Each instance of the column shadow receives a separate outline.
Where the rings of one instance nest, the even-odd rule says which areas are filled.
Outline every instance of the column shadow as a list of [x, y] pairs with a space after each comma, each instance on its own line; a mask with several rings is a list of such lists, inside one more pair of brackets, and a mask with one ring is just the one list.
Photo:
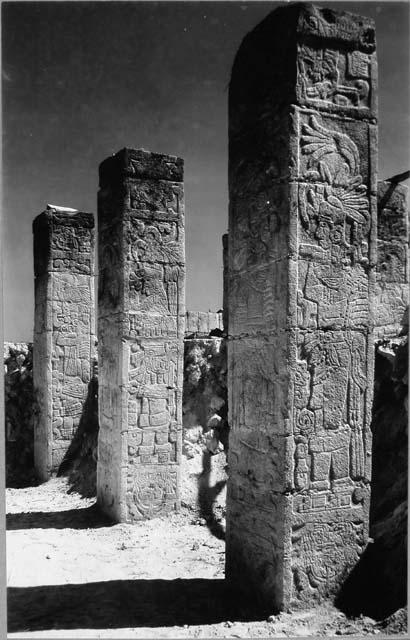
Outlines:
[[223, 489], [226, 484], [226, 480], [221, 480], [217, 482], [212, 486], [210, 485], [211, 463], [211, 455], [209, 451], [205, 450], [202, 455], [202, 461], [203, 469], [198, 478], [198, 500], [200, 516], [204, 518], [211, 533], [218, 539], [225, 540], [225, 532], [224, 528], [218, 520], [216, 520], [213, 510], [213, 505], [217, 496]]
[[16, 530], [37, 528], [44, 529], [52, 528], [55, 529], [63, 529], [67, 528], [74, 529], [80, 529], [97, 528], [111, 526], [115, 523], [99, 509], [98, 505], [95, 504], [87, 508], [81, 508], [51, 512], [27, 512], [6, 514], [6, 530]]
[[99, 428], [98, 413], [98, 379], [95, 374], [91, 379], [88, 385], [87, 395], [82, 412], [79, 425], [60, 465], [57, 476], [67, 476], [70, 486], [68, 493], [77, 492], [83, 497], [94, 497], [96, 494], [96, 478], [97, 460], [96, 453], [97, 449]]
[[35, 631], [54, 629], [82, 629], [151, 627], [213, 624], [231, 620], [250, 621], [260, 619], [257, 613], [251, 611], [248, 603], [239, 599], [237, 595], [230, 591], [225, 580], [209, 579], [185, 579], [165, 580], [126, 580], [20, 588], [14, 587], [8, 589], [8, 632]]
[[372, 419], [373, 449], [370, 514], [370, 536], [375, 540], [368, 545], [357, 564], [344, 583], [335, 604], [349, 616], [366, 615], [378, 620], [385, 618], [407, 604], [407, 567], [408, 563], [407, 542], [408, 462], [408, 418], [405, 406], [405, 398], [407, 394], [408, 342], [404, 343], [396, 349], [394, 360], [390, 361], [381, 355], [376, 345], [374, 398]]

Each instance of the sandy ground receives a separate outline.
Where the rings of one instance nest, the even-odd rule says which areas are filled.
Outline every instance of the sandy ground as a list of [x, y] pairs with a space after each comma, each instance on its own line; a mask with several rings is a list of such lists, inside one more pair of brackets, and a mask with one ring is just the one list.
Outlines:
[[66, 480], [59, 478], [36, 487], [7, 490], [7, 528], [8, 638], [139, 638], [222, 637], [231, 638], [325, 636], [347, 634], [351, 637], [378, 633], [381, 638], [392, 632], [404, 633], [406, 613], [402, 610], [388, 623], [379, 623], [369, 618], [348, 619], [330, 604], [306, 611], [287, 613], [257, 621], [243, 606], [229, 598], [224, 579], [224, 542], [221, 534], [223, 521], [210, 526], [192, 510], [185, 508], [178, 514], [133, 525], [112, 524], [98, 512], [93, 499], [85, 499], [74, 493], [69, 494]]

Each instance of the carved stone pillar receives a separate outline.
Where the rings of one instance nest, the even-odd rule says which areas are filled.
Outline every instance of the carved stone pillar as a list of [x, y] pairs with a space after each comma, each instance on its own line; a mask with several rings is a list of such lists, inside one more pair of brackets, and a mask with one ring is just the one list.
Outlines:
[[176, 157], [156, 154], [141, 150], [124, 149], [100, 165], [100, 189], [98, 199], [99, 229], [99, 291], [98, 314], [99, 381], [99, 417], [100, 425], [98, 449], [97, 486], [98, 501], [105, 511], [119, 521], [130, 521], [152, 517], [179, 508], [179, 474], [182, 440], [182, 404], [185, 270], [184, 241], [183, 161]]
[[275, 10], [245, 38], [235, 59], [230, 86], [229, 109], [229, 186], [230, 190], [228, 396], [230, 432], [227, 510], [226, 575], [232, 583], [250, 588], [254, 596], [271, 610], [334, 596], [367, 544], [371, 462], [371, 416], [373, 373], [372, 319], [369, 302], [375, 283], [377, 186], [376, 65], [374, 25], [370, 19], [309, 5], [294, 4]]
[[228, 246], [229, 238], [228, 233], [222, 235], [223, 255], [223, 329], [225, 334], [229, 333], [228, 332], [228, 307], [229, 285], [228, 274], [229, 276], [229, 266], [228, 255], [229, 257]]
[[38, 404], [34, 427], [34, 455], [36, 471], [41, 480], [45, 480], [59, 469], [80, 423], [91, 377], [95, 351], [94, 264], [94, 219], [92, 214], [50, 205], [33, 221], [35, 289], [35, 312], [33, 358], [33, 381], [36, 391]]
[[408, 189], [406, 185], [387, 182], [378, 182], [378, 253], [377, 274], [374, 305], [375, 321], [375, 338], [393, 338], [397, 336], [402, 326], [405, 312], [409, 302], [409, 265], [408, 261], [409, 243], [409, 214]]

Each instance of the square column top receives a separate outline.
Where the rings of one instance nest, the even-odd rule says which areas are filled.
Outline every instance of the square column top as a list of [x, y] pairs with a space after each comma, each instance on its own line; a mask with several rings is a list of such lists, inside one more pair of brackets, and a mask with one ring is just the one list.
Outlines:
[[80, 226], [91, 229], [94, 228], [94, 216], [92, 213], [82, 212], [76, 209], [55, 205], [47, 204], [46, 209], [33, 219], [33, 233], [37, 233], [47, 228], [51, 230], [53, 224], [67, 226]]
[[164, 154], [155, 153], [142, 149], [124, 148], [102, 162], [99, 167], [99, 185], [102, 189], [107, 187], [114, 186], [126, 179], [134, 179], [163, 180], [175, 182], [183, 182], [183, 177], [184, 163], [183, 159], [176, 156]]
[[32, 228], [34, 236], [34, 272], [36, 277], [51, 271], [69, 271], [92, 275], [94, 267], [94, 214], [55, 205], [47, 205], [46, 209], [33, 220]]
[[247, 37], [258, 38], [265, 32], [272, 33], [273, 24], [281, 29], [287, 26], [293, 31], [297, 40], [309, 38], [331, 41], [337, 46], [343, 45], [350, 49], [358, 49], [369, 54], [374, 52], [376, 47], [375, 34], [375, 23], [371, 18], [348, 12], [317, 6], [311, 3], [294, 3], [274, 9]]
[[299, 9], [299, 15], [297, 27], [297, 32], [306, 36], [318, 37], [324, 39], [332, 40], [338, 43], [344, 43], [360, 50], [371, 53], [375, 50], [375, 26], [374, 22], [371, 18], [351, 13], [318, 6], [308, 3], [302, 3], [298, 5]]

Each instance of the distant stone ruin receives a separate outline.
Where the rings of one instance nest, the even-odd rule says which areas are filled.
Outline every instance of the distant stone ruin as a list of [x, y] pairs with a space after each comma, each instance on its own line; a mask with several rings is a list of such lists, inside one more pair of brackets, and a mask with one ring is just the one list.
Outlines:
[[244, 39], [234, 62], [229, 94], [229, 285], [228, 398], [230, 433], [227, 508], [226, 576], [234, 584], [250, 590], [261, 602], [281, 610], [293, 603], [308, 602], [335, 595], [367, 544], [371, 469], [371, 436], [370, 427], [373, 381], [373, 337], [369, 298], [373, 296], [376, 264], [377, 188], [376, 61], [374, 25], [370, 19], [298, 3], [275, 10]]
[[224, 328], [223, 325], [223, 312], [193, 312], [187, 311], [185, 319], [185, 333], [186, 337], [193, 337], [191, 338], [200, 337], [208, 337], [211, 332], [222, 336]]
[[91, 376], [95, 347], [94, 266], [94, 218], [92, 214], [50, 205], [33, 221], [34, 245], [35, 309], [33, 355], [34, 363], [33, 375], [37, 398], [34, 433], [34, 461], [36, 471], [40, 479], [45, 480], [58, 471], [80, 422]]
[[131, 521], [163, 514], [179, 507], [180, 466], [182, 443], [182, 408], [183, 348], [185, 309], [185, 270], [183, 160], [172, 156], [155, 154], [142, 150], [125, 149], [100, 164], [100, 190], [98, 195], [99, 249], [98, 341], [99, 363], [99, 418], [100, 426], [98, 447], [97, 490], [98, 501], [105, 512], [119, 521]]

